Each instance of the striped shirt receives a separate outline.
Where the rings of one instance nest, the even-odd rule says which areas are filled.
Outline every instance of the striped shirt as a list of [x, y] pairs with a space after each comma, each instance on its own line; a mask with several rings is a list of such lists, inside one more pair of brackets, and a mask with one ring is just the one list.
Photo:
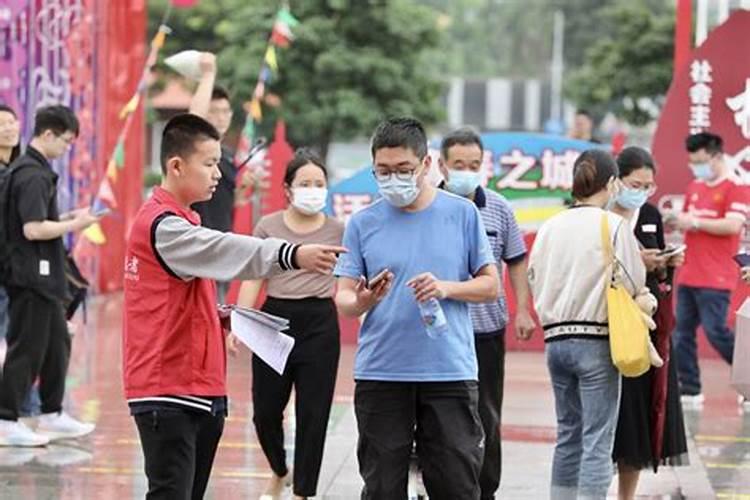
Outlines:
[[[511, 206], [503, 196], [493, 191], [479, 187], [475, 194], [474, 201], [481, 215], [494, 256], [497, 263], [502, 289], [503, 269], [502, 263], [513, 264], [524, 259], [527, 252], [522, 233], [517, 223]], [[496, 335], [501, 334], [508, 322], [509, 316], [504, 293], [501, 293], [497, 301], [489, 303], [473, 303], [469, 305], [475, 335], [480, 336]]]

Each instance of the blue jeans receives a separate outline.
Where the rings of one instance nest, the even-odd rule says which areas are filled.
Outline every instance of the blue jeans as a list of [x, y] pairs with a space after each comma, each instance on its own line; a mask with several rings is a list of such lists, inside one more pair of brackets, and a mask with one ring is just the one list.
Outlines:
[[7, 293], [4, 287], [0, 286], [0, 339], [4, 339], [6, 338], [9, 319], [8, 318], [8, 305], [9, 303]]
[[676, 361], [679, 377], [681, 394], [697, 395], [701, 392], [700, 370], [698, 365], [697, 352], [696, 332], [698, 325], [702, 326], [710, 343], [727, 363], [732, 364], [734, 345], [734, 333], [727, 325], [727, 318], [730, 301], [730, 292], [726, 290], [680, 286], [677, 292], [676, 325], [674, 336], [674, 345]]
[[620, 375], [612, 363], [608, 340], [574, 338], [550, 342], [546, 346], [547, 362], [554, 391], [557, 421], [557, 438], [552, 467], [551, 496], [552, 500], [565, 499], [605, 499], [614, 473], [612, 458], [620, 395]]

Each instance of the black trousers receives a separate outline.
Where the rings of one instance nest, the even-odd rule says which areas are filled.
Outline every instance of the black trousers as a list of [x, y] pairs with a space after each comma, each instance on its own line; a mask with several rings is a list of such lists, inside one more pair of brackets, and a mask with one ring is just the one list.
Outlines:
[[290, 328], [286, 333], [294, 337], [296, 342], [287, 364], [284, 374], [280, 375], [254, 354], [252, 358], [254, 422], [259, 441], [273, 471], [278, 477], [288, 473], [284, 446], [283, 413], [289, 401], [292, 387], [295, 391], [296, 427], [293, 480], [294, 494], [301, 496], [315, 496], [319, 477], [329, 416], [333, 398], [340, 351], [339, 325], [336, 309], [332, 300], [315, 298], [288, 300], [269, 297], [263, 306], [263, 310], [290, 320]]
[[355, 409], [359, 432], [358, 455], [360, 472], [365, 484], [361, 496], [362, 500], [406, 500], [410, 456], [415, 441], [426, 490], [431, 500], [476, 500], [480, 497], [479, 477], [484, 451], [484, 437], [478, 413], [478, 398], [477, 381], [443, 382], [403, 382], [357, 381], [355, 391]]
[[501, 432], [501, 412], [503, 397], [505, 350], [505, 336], [501, 335], [486, 337], [479, 336], [475, 337], [476, 352], [479, 368], [479, 413], [485, 435], [485, 444], [484, 459], [480, 476], [481, 499], [493, 499], [500, 483], [502, 467]]
[[217, 448], [224, 426], [225, 415], [215, 415], [205, 412], [166, 408], [135, 415], [134, 419], [138, 430], [145, 461], [145, 470], [148, 481], [147, 500], [199, 500], [203, 498], [206, 489]]
[[19, 408], [36, 378], [40, 378], [41, 413], [61, 412], [71, 348], [71, 341], [63, 308], [60, 302], [46, 298], [29, 289], [9, 288], [9, 326], [7, 338], [8, 349], [0, 383], [0, 419], [9, 420], [18, 420]]

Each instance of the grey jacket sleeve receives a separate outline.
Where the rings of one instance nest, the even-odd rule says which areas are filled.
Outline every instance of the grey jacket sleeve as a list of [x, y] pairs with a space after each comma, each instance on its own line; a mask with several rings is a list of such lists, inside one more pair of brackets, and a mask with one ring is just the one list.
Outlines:
[[152, 229], [152, 244], [157, 257], [169, 272], [184, 280], [188, 280], [195, 277], [226, 281], [237, 279], [258, 279], [268, 277], [281, 271], [295, 269], [295, 256], [298, 245], [294, 245], [280, 239], [272, 238], [263, 239], [231, 233], [225, 233], [192, 224], [180, 217], [169, 215], [156, 220]]

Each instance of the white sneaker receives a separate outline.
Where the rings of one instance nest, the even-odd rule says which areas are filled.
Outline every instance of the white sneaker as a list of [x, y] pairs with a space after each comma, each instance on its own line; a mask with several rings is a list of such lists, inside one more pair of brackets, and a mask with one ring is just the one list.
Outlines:
[[750, 399], [747, 398], [740, 394], [737, 399], [738, 403], [741, 407], [743, 409], [746, 411], [750, 411]]
[[680, 398], [681, 402], [684, 406], [695, 407], [701, 407], [703, 404], [705, 399], [704, 394], [701, 393], [693, 395], [686, 394], [682, 394]]
[[0, 446], [10, 446], [29, 447], [46, 446], [49, 442], [49, 438], [45, 436], [36, 433], [22, 423], [17, 421], [0, 420]]
[[95, 428], [95, 424], [80, 422], [64, 412], [58, 413], [44, 414], [39, 417], [36, 432], [47, 437], [51, 440], [65, 439], [82, 437], [92, 432]]

